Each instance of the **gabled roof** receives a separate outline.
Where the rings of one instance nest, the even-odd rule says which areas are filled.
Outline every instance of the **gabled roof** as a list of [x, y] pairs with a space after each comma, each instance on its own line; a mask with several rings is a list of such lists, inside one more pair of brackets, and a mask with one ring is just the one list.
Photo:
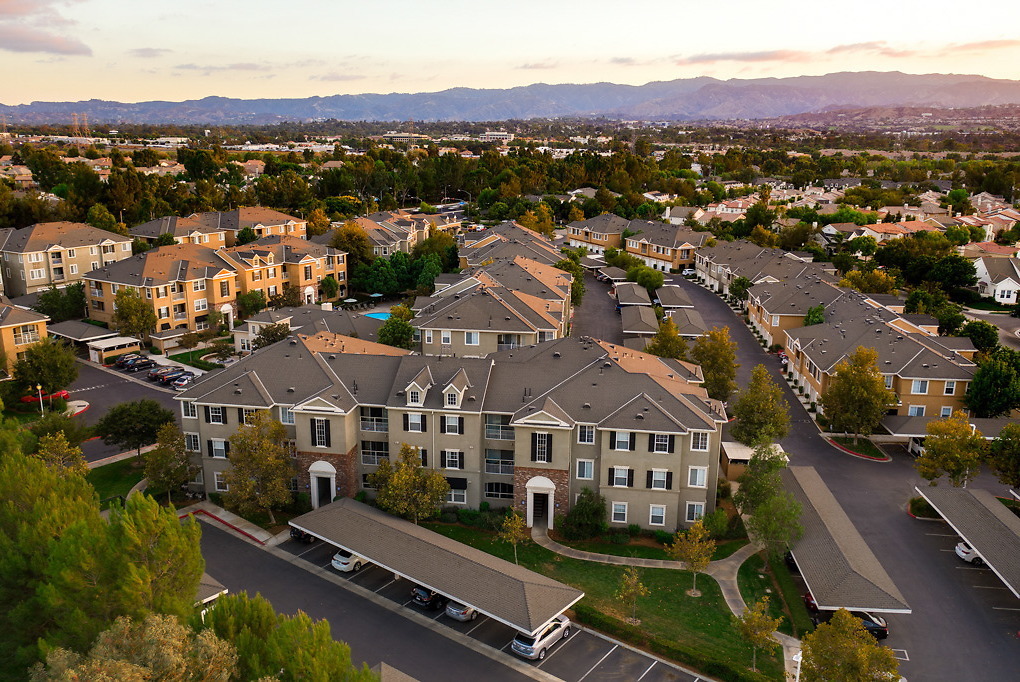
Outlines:
[[602, 234], [620, 234], [629, 228], [630, 221], [626, 219], [611, 213], [606, 213], [581, 221], [576, 221], [569, 223], [567, 227], [580, 229]]
[[694, 306], [690, 297], [683, 288], [677, 285], [667, 285], [659, 288], [656, 292], [656, 296], [659, 300], [659, 304], [664, 308], [693, 308]]
[[91, 280], [105, 281], [134, 286], [160, 286], [173, 282], [209, 278], [235, 271], [212, 249], [198, 244], [175, 244], [152, 249], [87, 273], [83, 278]]
[[6, 229], [0, 232], [0, 251], [15, 253], [24, 253], [44, 251], [53, 247], [59, 247], [63, 249], [97, 245], [105, 243], [117, 243], [130, 242], [131, 238], [94, 227], [88, 224], [62, 221], [58, 222], [37, 223], [20, 229]]
[[994, 284], [998, 284], [1006, 280], [1011, 280], [1020, 285], [1020, 259], [1007, 258], [984, 257], [980, 259], [981, 263], [988, 275], [990, 281]]
[[32, 310], [28, 310], [12, 305], [9, 300], [4, 297], [0, 296], [0, 327], [28, 324], [47, 321], [51, 318], [43, 314]]

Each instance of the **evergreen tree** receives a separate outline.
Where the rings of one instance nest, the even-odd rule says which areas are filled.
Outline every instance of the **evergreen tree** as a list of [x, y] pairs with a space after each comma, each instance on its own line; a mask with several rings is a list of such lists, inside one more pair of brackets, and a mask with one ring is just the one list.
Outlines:
[[132, 287], [121, 287], [115, 295], [114, 310], [112, 321], [114, 328], [123, 335], [143, 339], [154, 329], [157, 322], [157, 317], [152, 305], [141, 297], [140, 293]]
[[185, 436], [174, 422], [168, 422], [159, 427], [157, 434], [157, 446], [144, 455], [145, 475], [149, 485], [154, 491], [166, 490], [168, 505], [173, 490], [185, 484], [191, 478], [193, 469], [186, 447]]

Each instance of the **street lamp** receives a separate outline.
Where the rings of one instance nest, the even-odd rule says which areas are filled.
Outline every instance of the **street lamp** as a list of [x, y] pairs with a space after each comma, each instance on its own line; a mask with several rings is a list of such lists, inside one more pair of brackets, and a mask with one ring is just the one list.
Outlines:
[[795, 682], [799, 682], [801, 671], [802, 658], [803, 658], [801, 649], [790, 658], [797, 663], [797, 667], [795, 679]]
[[42, 388], [41, 384], [37, 384], [36, 387], [38, 394], [40, 407], [40, 411], [44, 414], [44, 409], [42, 395]]

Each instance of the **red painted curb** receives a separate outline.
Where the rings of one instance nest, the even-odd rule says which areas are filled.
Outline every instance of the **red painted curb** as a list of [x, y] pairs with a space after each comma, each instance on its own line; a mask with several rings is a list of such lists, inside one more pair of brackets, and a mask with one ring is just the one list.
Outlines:
[[871, 461], [886, 462], [892, 461], [892, 458], [888, 456], [883, 458], [874, 457], [853, 451], [830, 438], [824, 439], [833, 446], [842, 451], [853, 456]]
[[249, 533], [210, 513], [203, 509], [200, 509], [179, 515], [180, 520], [189, 515], [196, 515], [201, 514], [206, 516], [213, 520], [218, 522], [236, 532], [241, 534], [255, 542], [264, 546], [265, 542], [260, 540]]

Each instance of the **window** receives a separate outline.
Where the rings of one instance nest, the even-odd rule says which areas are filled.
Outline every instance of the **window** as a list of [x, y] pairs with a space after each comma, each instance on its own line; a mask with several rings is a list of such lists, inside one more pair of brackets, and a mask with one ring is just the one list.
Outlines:
[[43, 261], [43, 253], [30, 253], [28, 259], [29, 263], [37, 263]]
[[362, 441], [361, 445], [362, 451], [362, 464], [369, 465], [378, 465], [381, 459], [388, 459], [389, 453], [389, 443], [384, 441]]
[[692, 523], [704, 517], [704, 503], [696, 502], [688, 502], [686, 505], [686, 521]]
[[955, 391], [956, 381], [945, 381], [944, 395], [954, 395]]
[[267, 271], [266, 275], [267, 279], [275, 279], [276, 277], [276, 268], [274, 267], [272, 268], [268, 268]]
[[580, 480], [594, 480], [594, 460], [577, 460], [576, 467], [576, 478]]
[[74, 258], [76, 257], [76, 253], [75, 249], [68, 249], [66, 252], [66, 256], [69, 258]]
[[186, 450], [192, 452], [196, 452], [200, 451], [200, 443], [199, 434], [195, 433], [185, 433], [185, 442]]
[[463, 452], [456, 450], [442, 450], [440, 453], [440, 468], [449, 469], [464, 469], [464, 463]]
[[78, 268], [77, 264], [70, 264], [69, 267], [70, 274], [75, 275], [73, 274], [78, 274]]
[[415, 390], [408, 391], [408, 403], [411, 404], [417, 405], [421, 403], [421, 395], [419, 391]]
[[40, 341], [40, 336], [38, 330], [35, 325], [22, 325], [14, 329], [14, 341], [16, 345], [23, 345]]
[[261, 270], [255, 269], [252, 272], [252, 280], [255, 281], [259, 281], [262, 279], [262, 275]]
[[122, 243], [121, 248], [122, 251], [126, 252], [131, 250], [131, 243]]
[[444, 345], [450, 345], [452, 342], [452, 333], [446, 329], [441, 332], [441, 339], [440, 343]]
[[479, 345], [479, 332], [472, 332], [468, 331], [470, 332], [465, 332], [465, 345], [471, 345], [475, 346]]
[[485, 470], [486, 474], [512, 475], [514, 471], [514, 450], [509, 450], [491, 449], [487, 448], [485, 451]]
[[220, 297], [229, 297], [230, 293], [230, 283], [228, 280], [220, 281]]
[[912, 394], [923, 395], [928, 394], [928, 381], [926, 380], [916, 379], [912, 381]]
[[458, 394], [452, 390], [451, 392], [447, 393], [445, 403], [447, 406], [451, 406], [455, 407], [458, 406]]
[[304, 280], [311, 280], [312, 276], [312, 265], [304, 265]]
[[240, 337], [238, 340], [239, 350], [242, 352], [251, 352], [252, 349], [251, 344], [251, 339], [244, 337]]
[[892, 390], [893, 386], [893, 382], [894, 378], [893, 375], [884, 375], [885, 383], [885, 388], [888, 390]]
[[655, 469], [647, 472], [647, 476], [646, 487], [655, 490], [666, 490], [671, 488], [671, 475], [669, 471]]
[[224, 407], [218, 406], [208, 406], [206, 409], [206, 420], [208, 423], [219, 424], [226, 424]]
[[666, 509], [664, 505], [650, 505], [649, 521], [649, 525], [656, 526], [665, 526], [665, 511]]
[[457, 489], [451, 488], [448, 493], [446, 498], [446, 502], [452, 504], [466, 504], [466, 489]]
[[214, 458], [226, 458], [228, 449], [227, 441], [220, 439], [210, 439], [209, 442], [210, 456]]
[[422, 433], [426, 431], [425, 418], [423, 414], [419, 413], [409, 413], [405, 415], [405, 431]]
[[552, 434], [546, 433], [532, 433], [532, 461], [548, 463], [551, 461]]
[[45, 274], [45, 270], [41, 269], [31, 269], [30, 272], [30, 279], [40, 279], [44, 278]]
[[314, 418], [311, 420], [312, 440], [313, 447], [330, 447], [330, 425], [328, 419], [322, 418]]
[[441, 433], [448, 434], [456, 434], [463, 435], [464, 431], [464, 418], [456, 416], [442, 416]]
[[612, 468], [609, 469], [609, 481], [612, 486], [617, 487], [628, 487], [632, 484], [633, 478], [632, 470], [627, 467], [620, 467]]
[[623, 502], [612, 502], [612, 522], [617, 523], [627, 523], [627, 503]]
[[654, 434], [650, 436], [651, 446], [649, 450], [654, 453], [667, 453], [672, 451], [671, 442], [672, 438], [666, 434]]
[[250, 425], [255, 417], [256, 409], [238, 408], [239, 423], [246, 425]]
[[216, 491], [221, 492], [227, 492], [229, 488], [224, 479], [224, 472], [214, 472], [215, 487]]
[[95, 270], [99, 268], [99, 262], [93, 260], [90, 264], [90, 269], [94, 271]]
[[490, 414], [485, 416], [485, 438], [497, 440], [514, 440], [515, 436], [513, 427], [509, 425], [511, 420], [510, 415], [492, 415]]
[[940, 412], [940, 417], [944, 418], [953, 416], [952, 415], [953, 408], [950, 406], [942, 406]]
[[388, 420], [385, 409], [381, 407], [360, 407], [360, 427], [362, 431], [384, 432], [388, 432]]
[[92, 299], [91, 304], [93, 309], [99, 311], [105, 310], [105, 305], [103, 301], [93, 300]]
[[193, 291], [197, 292], [200, 291], [204, 291], [206, 288], [206, 283], [204, 279], [202, 280], [197, 280], [193, 282]]
[[629, 432], [616, 431], [612, 432], [611, 445], [612, 449], [623, 451], [632, 450], [632, 446], [633, 434]]
[[595, 440], [595, 425], [578, 425], [578, 443], [583, 444], [594, 444]]
[[708, 446], [709, 434], [705, 432], [693, 432], [692, 435], [691, 451], [708, 451]]
[[92, 245], [89, 249], [90, 256], [91, 255], [96, 255], [97, 253], [97, 247], [93, 246]]
[[434, 343], [433, 342], [433, 334], [432, 330], [426, 330], [425, 333], [425, 343], [430, 344]]
[[280, 420], [282, 424], [286, 424], [291, 425], [295, 424], [295, 417], [293, 411], [287, 407], [281, 406], [280, 409]]
[[194, 307], [195, 311], [204, 311], [208, 309], [208, 303], [206, 298], [202, 298], [194, 301]]
[[703, 488], [707, 487], [707, 467], [693, 467], [689, 467], [689, 478], [688, 483], [689, 487]]
[[507, 483], [485, 483], [485, 497], [489, 498], [504, 499], [512, 499], [514, 496], [513, 484]]
[[777, 315], [772, 315], [771, 318], [771, 326], [775, 327], [779, 325], [779, 316]]
[[278, 289], [276, 285], [272, 285], [267, 288], [267, 296], [271, 298], [277, 295]]
[[197, 418], [197, 407], [194, 402], [182, 402], [182, 418]]
[[921, 405], [910, 405], [908, 408], [908, 416], [925, 416], [925, 406]]

